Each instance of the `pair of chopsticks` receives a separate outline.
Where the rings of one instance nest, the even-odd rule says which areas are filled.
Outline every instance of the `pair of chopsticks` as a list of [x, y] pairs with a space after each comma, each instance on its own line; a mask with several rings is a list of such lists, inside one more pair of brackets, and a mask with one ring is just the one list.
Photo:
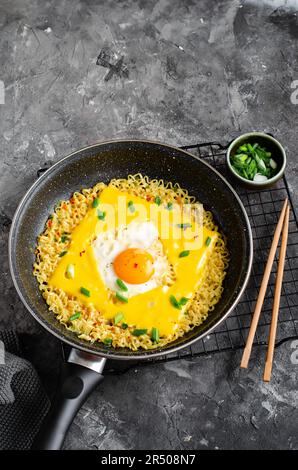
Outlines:
[[275, 289], [269, 339], [267, 354], [263, 378], [264, 381], [269, 382], [271, 377], [275, 344], [278, 319], [281, 291], [286, 253], [289, 225], [289, 209], [288, 198], [284, 202], [282, 209], [275, 231], [268, 258], [261, 285], [249, 332], [240, 367], [243, 368], [247, 368], [250, 357], [254, 339], [262, 308], [273, 264], [281, 233], [282, 232], [281, 246], [279, 256], [277, 273], [275, 285]]

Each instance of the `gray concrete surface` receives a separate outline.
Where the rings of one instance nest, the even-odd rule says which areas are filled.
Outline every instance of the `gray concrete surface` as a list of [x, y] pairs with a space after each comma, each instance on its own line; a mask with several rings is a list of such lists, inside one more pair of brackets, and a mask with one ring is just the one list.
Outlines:
[[[285, 144], [289, 160], [287, 175], [294, 202], [297, 208], [297, 111], [291, 84], [298, 79], [297, 41], [298, 37], [298, 1], [241, 1], [234, 0], [209, 1], [155, 0], [143, 1], [49, 0], [0, 0], [0, 79], [5, 85], [5, 104], [0, 104], [0, 184], [1, 190], [0, 213], [1, 240], [0, 327], [16, 327], [22, 336], [27, 356], [36, 366], [50, 395], [54, 389], [60, 357], [60, 345], [33, 321], [19, 300], [10, 278], [6, 254], [9, 226], [18, 201], [36, 177], [37, 169], [86, 144], [105, 139], [125, 137], [150, 138], [178, 145], [213, 139], [227, 141], [235, 134], [253, 129], [272, 132]], [[109, 376], [92, 395], [74, 421], [65, 443], [65, 449], [145, 449], [268, 448], [298, 449], [298, 419], [297, 366], [291, 363], [291, 343], [287, 343], [277, 350], [272, 383], [264, 384], [261, 379], [265, 351], [254, 351], [250, 371], [239, 371], [240, 351], [132, 369], [125, 374]]]

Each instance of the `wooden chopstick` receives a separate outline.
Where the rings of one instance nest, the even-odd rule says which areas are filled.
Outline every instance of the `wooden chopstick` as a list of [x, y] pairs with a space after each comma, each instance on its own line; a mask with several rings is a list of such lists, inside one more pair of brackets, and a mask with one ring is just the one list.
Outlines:
[[284, 269], [287, 245], [289, 225], [289, 211], [290, 209], [288, 204], [283, 226], [281, 246], [279, 256], [278, 267], [275, 286], [274, 301], [273, 305], [272, 318], [270, 329], [268, 349], [267, 354], [263, 380], [267, 382], [270, 382], [273, 360], [274, 352], [276, 335], [278, 319], [280, 300]]
[[281, 232], [288, 203], [288, 199], [286, 198], [283, 205], [282, 209], [275, 231], [269, 254], [263, 277], [258, 297], [249, 332], [245, 348], [243, 354], [240, 367], [243, 368], [247, 368], [251, 353], [253, 343], [257, 327], [259, 320], [262, 307], [264, 301], [265, 295], [271, 272], [273, 263]]

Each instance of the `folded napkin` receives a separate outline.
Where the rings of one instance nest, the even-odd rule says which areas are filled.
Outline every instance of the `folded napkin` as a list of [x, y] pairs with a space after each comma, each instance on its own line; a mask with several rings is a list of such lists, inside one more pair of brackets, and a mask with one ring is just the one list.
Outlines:
[[33, 440], [49, 408], [49, 401], [33, 366], [26, 360], [21, 357], [21, 351], [17, 335], [13, 330], [0, 331], [0, 450], [14, 450], [30, 449]]

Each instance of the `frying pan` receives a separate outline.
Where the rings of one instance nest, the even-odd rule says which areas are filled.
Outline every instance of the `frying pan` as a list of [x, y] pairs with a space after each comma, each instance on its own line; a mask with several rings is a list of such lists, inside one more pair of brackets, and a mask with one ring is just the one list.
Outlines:
[[[136, 140], [123, 140], [99, 143], [79, 150], [61, 159], [41, 176], [28, 191], [17, 208], [10, 231], [9, 250], [10, 269], [14, 284], [22, 301], [32, 315], [45, 329], [72, 347], [68, 361], [62, 365], [60, 381], [51, 409], [33, 445], [34, 449], [61, 449], [67, 431], [75, 415], [92, 390], [103, 378], [103, 371], [106, 359], [129, 360], [147, 359], [171, 353], [188, 346], [209, 333], [227, 317], [239, 300], [248, 280], [251, 268], [253, 250], [251, 228], [244, 208], [238, 196], [226, 180], [215, 170], [205, 162], [183, 150], [156, 142]], [[220, 301], [204, 323], [170, 344], [150, 351], [108, 348], [99, 342], [92, 344], [79, 338], [61, 324], [49, 310], [39, 291], [37, 282], [32, 273], [34, 255], [29, 248], [36, 244], [36, 237], [42, 232], [49, 214], [59, 200], [69, 198], [73, 192], [85, 187], [90, 187], [99, 181], [108, 182], [113, 178], [122, 178], [135, 173], [141, 173], [150, 177], [178, 183], [203, 203], [206, 210], [211, 210], [220, 228], [227, 237], [230, 254], [230, 263], [224, 283], [224, 290]]]

